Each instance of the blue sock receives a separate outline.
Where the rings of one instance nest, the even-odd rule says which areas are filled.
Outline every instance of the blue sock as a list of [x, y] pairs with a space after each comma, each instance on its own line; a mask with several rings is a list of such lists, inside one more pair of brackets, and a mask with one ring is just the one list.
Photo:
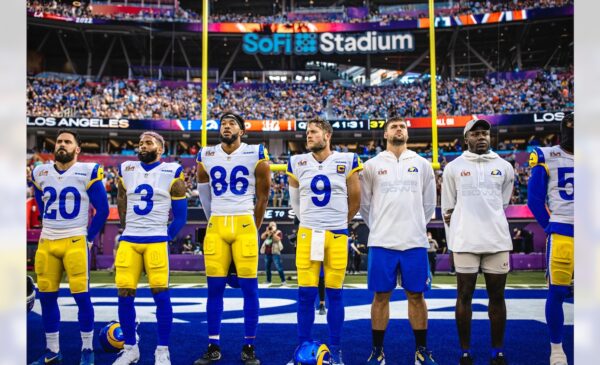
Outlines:
[[339, 347], [341, 343], [341, 336], [344, 319], [344, 306], [343, 302], [342, 289], [338, 289], [326, 288], [326, 292], [329, 303], [329, 309], [327, 313], [327, 319], [330, 336], [330, 346], [335, 346]]
[[60, 315], [59, 307], [57, 301], [58, 296], [58, 292], [39, 292], [38, 294], [42, 310], [42, 317], [45, 333], [54, 333], [59, 331]]
[[245, 337], [245, 345], [253, 345], [255, 340], [257, 329], [259, 313], [258, 278], [238, 278], [239, 285], [243, 293], [244, 301], [244, 315]]
[[491, 353], [491, 357], [494, 358], [500, 353], [502, 353], [504, 352], [503, 348], [492, 348]]
[[550, 285], [545, 308], [545, 313], [550, 335], [550, 339], [552, 343], [561, 343], [563, 333], [564, 319], [563, 304], [565, 299], [569, 294], [570, 288], [567, 286]]
[[318, 287], [299, 287], [298, 296], [298, 310], [297, 314], [298, 332], [298, 338], [300, 344], [311, 339], [311, 330], [315, 317], [314, 302], [318, 293]]
[[88, 332], [93, 331], [94, 323], [94, 310], [89, 292], [84, 292], [82, 293], [73, 294], [74, 300], [76, 301], [78, 308], [78, 319], [80, 327], [80, 332]]
[[120, 324], [124, 337], [125, 344], [130, 345], [136, 345], [136, 334], [135, 325], [136, 313], [134, 303], [135, 297], [131, 296], [124, 297], [118, 296], [118, 308], [119, 320]]
[[157, 308], [156, 311], [157, 324], [158, 338], [158, 346], [168, 346], [169, 342], [173, 318], [173, 312], [170, 298], [170, 294], [168, 290], [166, 291], [162, 291], [156, 294], [153, 294], [154, 300]]
[[209, 344], [219, 345], [219, 339], [211, 338], [209, 336], [216, 336], [220, 335], [221, 322], [223, 310], [223, 299], [227, 277], [208, 277], [207, 280], [208, 287], [207, 308], [206, 310], [207, 314], [207, 319], [209, 340]]

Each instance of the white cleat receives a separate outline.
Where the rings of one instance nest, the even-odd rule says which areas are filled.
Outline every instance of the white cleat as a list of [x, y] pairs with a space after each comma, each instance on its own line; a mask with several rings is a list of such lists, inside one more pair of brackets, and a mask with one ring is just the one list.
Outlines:
[[166, 347], [158, 347], [155, 351], [155, 365], [171, 365], [170, 359], [170, 355], [168, 347], [164, 346]]
[[566, 354], [562, 351], [554, 351], [551, 353], [550, 360], [550, 365], [568, 365]]
[[140, 355], [139, 348], [137, 344], [135, 345], [124, 345], [124, 349], [120, 352], [118, 357], [112, 365], [126, 365], [135, 364], [139, 361]]

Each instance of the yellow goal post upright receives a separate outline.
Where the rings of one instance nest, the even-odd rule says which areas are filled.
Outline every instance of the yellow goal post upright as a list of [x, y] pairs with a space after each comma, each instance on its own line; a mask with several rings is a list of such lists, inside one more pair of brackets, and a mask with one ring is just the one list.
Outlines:
[[430, 70], [431, 92], [431, 119], [432, 141], [432, 166], [434, 170], [440, 170], [440, 164], [438, 160], [438, 141], [437, 118], [437, 90], [436, 67], [436, 53], [435, 30], [435, 23], [434, 0], [429, 0], [429, 37], [430, 59]]

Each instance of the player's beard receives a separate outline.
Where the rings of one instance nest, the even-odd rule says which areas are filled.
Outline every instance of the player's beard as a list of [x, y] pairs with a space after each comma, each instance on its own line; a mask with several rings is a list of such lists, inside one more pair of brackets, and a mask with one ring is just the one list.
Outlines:
[[152, 151], [138, 152], [138, 159], [142, 162], [148, 164], [154, 162], [157, 158], [157, 151], [156, 150]]
[[309, 147], [309, 150], [314, 153], [318, 153], [324, 150], [327, 146], [327, 142], [325, 141], [321, 141], [320, 143], [316, 143], [311, 147]]
[[397, 146], [401, 146], [406, 144], [407, 138], [403, 136], [402, 137], [392, 136], [392, 138], [387, 141], [390, 145]]
[[[60, 148], [62, 149], [58, 149], [55, 153], [55, 160], [58, 162], [65, 164], [71, 162], [75, 157], [75, 150], [71, 153], [70, 153], [64, 149]], [[65, 153], [58, 153], [62, 151]]]
[[231, 136], [229, 137], [227, 137], [222, 134], [220, 136], [221, 142], [226, 143], [224, 144], [230, 145], [234, 143], [239, 137], [239, 133], [235, 133], [237, 134], [231, 134]]

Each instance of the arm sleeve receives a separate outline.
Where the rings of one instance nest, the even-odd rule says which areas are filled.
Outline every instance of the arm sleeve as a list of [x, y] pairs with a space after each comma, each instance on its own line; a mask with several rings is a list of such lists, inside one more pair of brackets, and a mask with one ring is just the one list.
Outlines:
[[428, 224], [432, 217], [435, 212], [437, 196], [436, 195], [436, 189], [435, 178], [433, 169], [428, 162], [424, 167], [425, 172], [423, 175], [423, 205], [425, 217], [425, 220]]
[[528, 184], [528, 193], [527, 204], [532, 213], [540, 225], [545, 229], [549, 223], [550, 216], [547, 209], [546, 205], [548, 177], [545, 167], [538, 165], [532, 168]]
[[457, 193], [454, 178], [452, 175], [451, 168], [447, 166], [443, 173], [443, 179], [441, 197], [441, 202], [442, 214], [446, 213], [446, 212], [455, 208], [457, 200]]
[[210, 189], [210, 186], [208, 182], [204, 183], [198, 183], [197, 187], [198, 189], [200, 201], [203, 209], [204, 210], [207, 221], [210, 219], [211, 213], [211, 201], [212, 197]]
[[178, 233], [185, 224], [187, 220], [187, 199], [171, 199], [171, 207], [173, 214], [173, 219], [168, 228], [168, 235], [170, 240], [174, 239]]
[[299, 219], [300, 211], [300, 199], [299, 188], [297, 188], [290, 186], [289, 189], [290, 199], [290, 203], [292, 207], [297, 218]]
[[44, 212], [45, 212], [43, 199], [43, 195], [42, 191], [37, 188], [37, 185], [34, 189], [34, 195], [39, 211], [39, 213], [42, 220], [43, 218]]
[[503, 201], [503, 205], [504, 209], [506, 209], [510, 203], [514, 190], [514, 169], [511, 165], [507, 170], [507, 175], [502, 187]]
[[369, 166], [368, 163], [362, 171], [361, 171], [359, 176], [361, 180], [361, 202], [359, 211], [362, 218], [366, 225], [369, 226], [369, 217], [371, 200], [373, 199], [372, 194], [372, 179], [371, 179]]
[[109, 208], [107, 194], [101, 178], [98, 179], [89, 186], [87, 193], [91, 203], [96, 211], [88, 230], [87, 238], [88, 242], [92, 242], [95, 237], [100, 231], [104, 225], [109, 215]]

